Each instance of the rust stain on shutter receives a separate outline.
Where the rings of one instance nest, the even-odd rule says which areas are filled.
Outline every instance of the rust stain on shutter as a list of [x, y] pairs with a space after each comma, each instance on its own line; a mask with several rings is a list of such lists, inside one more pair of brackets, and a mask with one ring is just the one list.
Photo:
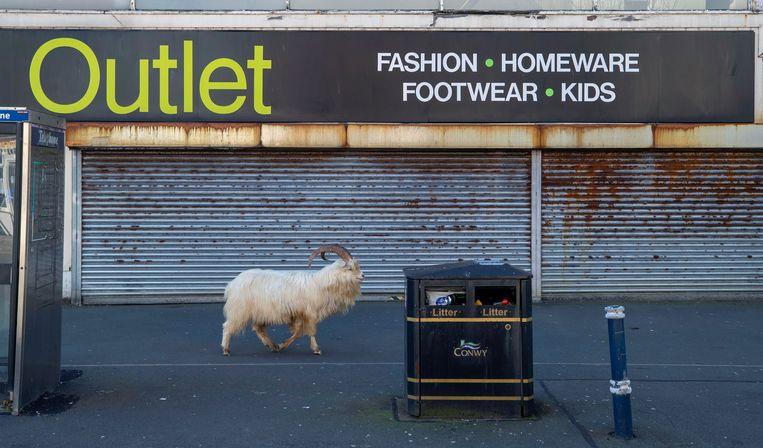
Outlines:
[[549, 151], [544, 153], [543, 182], [543, 291], [550, 295], [577, 295], [642, 296], [648, 294], [693, 295], [710, 297], [735, 292], [763, 293], [763, 152], [759, 151], [695, 151]]

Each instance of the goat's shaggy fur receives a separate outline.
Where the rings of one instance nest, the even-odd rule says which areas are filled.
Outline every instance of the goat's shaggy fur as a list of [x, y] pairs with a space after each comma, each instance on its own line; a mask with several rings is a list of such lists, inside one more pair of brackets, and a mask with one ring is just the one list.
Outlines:
[[[283, 271], [252, 269], [243, 272], [230, 282], [225, 291], [224, 317], [222, 344], [223, 353], [228, 356], [231, 336], [244, 330], [249, 324], [264, 344], [273, 351], [280, 351], [287, 347], [297, 338], [304, 334], [309, 335], [311, 348], [315, 354], [321, 354], [315, 338], [317, 324], [328, 316], [349, 310], [354, 305], [355, 299], [360, 293], [360, 287], [363, 275], [356, 259], [336, 261], [318, 271]], [[283, 344], [275, 345], [267, 335], [267, 325], [287, 324], [293, 333]]]

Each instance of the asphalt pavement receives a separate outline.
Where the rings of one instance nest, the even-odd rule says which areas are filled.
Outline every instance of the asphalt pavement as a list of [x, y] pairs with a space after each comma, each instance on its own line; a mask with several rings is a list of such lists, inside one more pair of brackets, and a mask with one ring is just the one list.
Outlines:
[[[63, 368], [82, 371], [82, 376], [62, 384], [58, 394], [66, 402], [21, 416], [0, 415], [0, 439], [3, 447], [379, 447], [518, 446], [537, 447], [763, 447], [763, 302], [671, 302], [625, 303], [629, 367], [633, 390], [634, 440], [622, 441], [611, 436], [612, 427], [607, 330], [601, 301], [543, 303], [534, 305], [535, 397], [539, 413], [533, 420], [400, 422], [393, 417], [392, 397], [403, 395], [403, 306], [399, 303], [360, 303], [346, 315], [334, 317], [318, 326], [318, 340], [324, 355], [313, 356], [304, 337], [283, 353], [270, 353], [251, 332], [233, 340], [231, 357], [220, 356], [221, 304], [151, 306], [67, 307], [64, 314]], [[274, 339], [285, 339], [286, 329], [273, 330]]]

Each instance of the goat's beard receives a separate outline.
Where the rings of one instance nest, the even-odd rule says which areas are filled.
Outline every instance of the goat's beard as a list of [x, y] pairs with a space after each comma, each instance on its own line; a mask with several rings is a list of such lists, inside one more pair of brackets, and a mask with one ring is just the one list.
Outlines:
[[358, 281], [353, 283], [352, 287], [353, 291], [349, 294], [347, 296], [344, 300], [340, 300], [337, 308], [337, 312], [342, 314], [346, 314], [355, 304], [357, 298], [361, 292], [361, 282]]
[[339, 282], [330, 286], [328, 291], [330, 299], [322, 310], [319, 315], [319, 321], [331, 315], [338, 314], [345, 314], [354, 306], [356, 298], [360, 295], [361, 289], [361, 281], [354, 281], [352, 282]]
[[351, 308], [355, 305], [355, 299], [353, 299], [353, 300], [349, 302], [342, 302], [338, 308], [337, 313], [343, 315], [348, 313]]

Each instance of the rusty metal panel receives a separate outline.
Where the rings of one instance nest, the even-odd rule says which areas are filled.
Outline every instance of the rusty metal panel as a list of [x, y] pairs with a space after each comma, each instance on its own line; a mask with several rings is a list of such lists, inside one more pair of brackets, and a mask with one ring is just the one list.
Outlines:
[[263, 124], [261, 131], [262, 145], [266, 147], [279, 148], [309, 147], [310, 148], [339, 148], [347, 146], [347, 137], [346, 126], [342, 124]]
[[716, 10], [742, 10], [751, 9], [752, 4], [748, 3], [748, 0], [598, 0], [597, 5], [597, 10], [601, 11], [614, 10], [623, 10], [632, 11], [636, 10], [669, 11], [692, 10], [698, 11]]
[[684, 124], [653, 125], [654, 148], [760, 148], [763, 137], [763, 126], [756, 124], [732, 124], [718, 125], [714, 124], [708, 125]]
[[515, 0], [511, 1], [499, 0], [443, 0], [443, 9], [447, 11], [455, 10], [456, 11], [538, 11], [561, 10], [577, 11], [578, 10], [591, 11], [595, 9], [594, 4], [594, 0]]
[[37, 0], [33, 1], [19, 0], [0, 0], [0, 9], [37, 10], [53, 10], [62, 11], [85, 10], [95, 11], [116, 10], [130, 10], [130, 0]]
[[485, 124], [450, 124], [446, 125], [424, 124], [349, 124], [347, 128], [347, 143], [350, 147], [367, 148], [379, 148], [383, 147], [400, 148], [517, 148], [521, 149], [539, 147], [541, 129], [538, 125], [518, 124], [503, 125]]
[[542, 268], [544, 297], [563, 296], [658, 297], [715, 298], [763, 295], [763, 151], [723, 151], [717, 150], [653, 151], [548, 151], [543, 153], [542, 206]]
[[115, 123], [69, 122], [67, 126], [67, 146], [71, 148], [88, 148], [149, 147], [158, 148], [179, 147], [183, 148], [210, 147], [246, 148], [259, 146], [261, 142], [261, 132], [260, 125], [255, 123]]
[[398, 10], [402, 11], [411, 10], [440, 10], [440, 5], [439, 0], [366, 0], [362, 1], [350, 0], [289, 0], [289, 9], [294, 10], [307, 10], [330, 11], [334, 10], [353, 11], [384, 10]]
[[478, 257], [497, 257], [529, 271], [530, 265], [530, 156], [528, 151], [484, 150], [315, 150], [293, 149], [215, 150], [92, 150], [82, 152], [82, 242], [81, 287], [84, 303], [121, 303], [220, 300], [225, 284], [239, 272], [249, 268], [304, 269], [310, 249], [327, 242], [342, 242], [359, 258], [366, 275], [364, 294], [400, 293], [404, 290], [402, 266], [433, 264]]
[[653, 146], [653, 127], [649, 125], [633, 125], [589, 124], [585, 125], [567, 124], [557, 125], [539, 125], [540, 131], [540, 142], [539, 147], [560, 149], [565, 148], [627, 148], [631, 149], [642, 148], [648, 148]]
[[287, 0], [216, 0], [212, 2], [200, 0], [137, 0], [134, 8], [138, 10], [151, 11], [157, 10], [164, 11], [255, 11], [261, 10], [270, 11], [287, 9]]

